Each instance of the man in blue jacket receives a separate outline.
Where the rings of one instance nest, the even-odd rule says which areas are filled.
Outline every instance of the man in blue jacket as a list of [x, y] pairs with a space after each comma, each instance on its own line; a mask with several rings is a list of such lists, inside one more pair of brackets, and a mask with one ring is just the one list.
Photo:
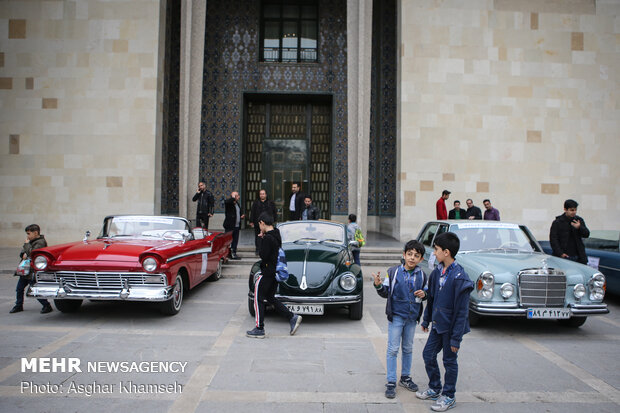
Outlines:
[[[469, 332], [468, 309], [470, 294], [474, 287], [473, 283], [463, 268], [454, 260], [461, 244], [457, 235], [451, 232], [439, 234], [435, 239], [433, 247], [438, 265], [430, 275], [427, 293], [427, 302], [421, 326], [423, 331], [428, 332], [431, 320], [432, 326], [427, 342], [423, 351], [423, 357], [429, 381], [429, 388], [423, 392], [417, 392], [416, 396], [421, 399], [431, 399], [437, 402], [430, 407], [435, 411], [445, 411], [455, 406], [455, 390], [458, 371], [457, 356], [461, 343], [463, 335]], [[440, 372], [437, 360], [437, 354], [443, 350], [443, 364], [445, 369], [444, 384], [442, 389]]]

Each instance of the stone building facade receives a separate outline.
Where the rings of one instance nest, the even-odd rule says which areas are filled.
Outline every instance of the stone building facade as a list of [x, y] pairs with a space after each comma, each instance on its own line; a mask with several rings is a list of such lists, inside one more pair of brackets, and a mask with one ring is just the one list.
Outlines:
[[[97, 0], [0, 2], [0, 143], [0, 246], [19, 246], [25, 226], [36, 221], [52, 244], [77, 239], [87, 229], [96, 232], [104, 215], [115, 213], [170, 213], [194, 218], [192, 198], [198, 180], [204, 179], [217, 197], [215, 226], [221, 225], [222, 200], [231, 190], [240, 190], [246, 207], [264, 185], [283, 210], [288, 188], [292, 180], [301, 180], [327, 218], [344, 221], [351, 211], [359, 216], [363, 227], [405, 240], [415, 236], [425, 220], [434, 218], [434, 203], [444, 188], [453, 192], [449, 202], [471, 198], [479, 207], [489, 197], [505, 220], [527, 224], [540, 239], [546, 239], [552, 218], [561, 213], [564, 199], [575, 198], [590, 228], [617, 229], [620, 225], [615, 206], [620, 200], [618, 74], [620, 70], [620, 2], [615, 0], [483, 0], [431, 2], [420, 0], [303, 0], [242, 0], [105, 2]], [[280, 46], [265, 41], [280, 23]]]

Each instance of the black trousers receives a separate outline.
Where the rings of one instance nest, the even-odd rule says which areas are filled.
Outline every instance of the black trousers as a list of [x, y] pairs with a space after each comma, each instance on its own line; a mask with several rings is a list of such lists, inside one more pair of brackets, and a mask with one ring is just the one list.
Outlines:
[[257, 252], [260, 250], [261, 242], [262, 244], [262, 239], [259, 235], [261, 231], [259, 225], [257, 224], [254, 225], [255, 239], [255, 248]]
[[209, 225], [209, 217], [208, 213], [197, 213], [196, 218], [196, 226], [201, 227], [204, 229], [208, 229]]
[[236, 227], [232, 228], [228, 227], [229, 228], [224, 228], [225, 232], [228, 232], [232, 231], [232, 240], [231, 249], [232, 253], [236, 254], [239, 237], [240, 227]]
[[275, 297], [278, 284], [274, 275], [265, 276], [261, 275], [257, 280], [254, 287], [254, 305], [256, 328], [264, 329], [265, 300], [269, 303], [273, 305], [276, 311], [290, 320], [294, 315], [290, 310]]

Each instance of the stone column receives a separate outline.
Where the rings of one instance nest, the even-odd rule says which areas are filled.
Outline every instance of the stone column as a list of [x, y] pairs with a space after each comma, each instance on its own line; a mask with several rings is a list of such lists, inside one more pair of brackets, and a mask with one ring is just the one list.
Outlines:
[[347, 0], [347, 94], [348, 116], [348, 185], [349, 211], [356, 213], [358, 223], [366, 232], [367, 228], [368, 194], [369, 133], [370, 128], [371, 66], [372, 40], [372, 0]]
[[180, 65], [180, 100], [179, 116], [180, 120], [179, 141], [179, 214], [190, 219], [195, 219], [196, 205], [190, 200], [196, 191], [198, 180], [200, 179], [199, 170], [201, 115], [203, 83], [204, 47], [206, 22], [206, 0], [182, 0], [181, 7], [181, 42]]

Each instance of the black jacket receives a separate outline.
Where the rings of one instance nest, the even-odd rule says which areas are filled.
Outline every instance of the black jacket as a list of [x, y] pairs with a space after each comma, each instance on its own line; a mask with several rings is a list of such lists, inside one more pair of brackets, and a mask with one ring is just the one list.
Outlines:
[[213, 214], [214, 208], [214, 204], [215, 202], [214, 197], [210, 191], [206, 190], [203, 192], [198, 192], [193, 196], [192, 201], [198, 201], [197, 209], [197, 213], [208, 214]]
[[[459, 208], [460, 214], [460, 218], [458, 219], [467, 219], [467, 211], [461, 208]], [[456, 212], [456, 208], [453, 209], [449, 211], [448, 219], [457, 219], [455, 218]]]
[[475, 220], [482, 220], [482, 214], [480, 208], [479, 208], [475, 206], [471, 206], [473, 207], [467, 209], [465, 216], [466, 219], [469, 219], [469, 217], [473, 216]]
[[282, 243], [279, 229], [275, 228], [263, 235], [263, 240], [260, 244], [259, 255], [261, 259], [260, 268], [263, 276], [275, 277], [276, 271], [276, 267], [279, 249]]
[[[225, 218], [223, 224], [224, 229], [228, 231], [228, 230], [232, 230], [235, 228], [236, 220], [236, 209], [235, 204], [239, 205], [240, 211], [240, 216], [244, 215], [242, 207], [240, 203], [236, 203], [234, 198], [230, 197], [224, 201], [225, 209]], [[241, 225], [241, 218], [240, 223]]]
[[[555, 256], [561, 257], [563, 253], [571, 256], [578, 255], [580, 263], [587, 264], [587, 257], [582, 238], [589, 238], [590, 232], [586, 225], [584, 220], [580, 217], [576, 216], [572, 219], [566, 216], [566, 214], [562, 214], [555, 219], [551, 226], [549, 238], [554, 257]], [[574, 219], [579, 220], [581, 224], [579, 229], [572, 228], [571, 221]]]
[[[307, 219], [310, 220], [318, 220], [320, 217], [320, 210], [314, 205], [312, 204], [307, 208], [306, 209], [304, 204], [304, 210], [307, 210]], [[300, 215], [300, 219], [303, 219], [303, 209]]]
[[[290, 214], [290, 220], [301, 220], [301, 214], [305, 207], [304, 200], [306, 195], [300, 191], [297, 193], [295, 201], [295, 212]], [[293, 194], [292, 194], [287, 198], [288, 200], [285, 206], [286, 210], [290, 212], [290, 201]]]
[[260, 215], [264, 212], [268, 212], [272, 216], [274, 220], [277, 218], [277, 210], [275, 205], [273, 201], [266, 199], [264, 202], [258, 199], [253, 202], [251, 210], [251, 220], [254, 224], [256, 229], [259, 226], [258, 222]]

